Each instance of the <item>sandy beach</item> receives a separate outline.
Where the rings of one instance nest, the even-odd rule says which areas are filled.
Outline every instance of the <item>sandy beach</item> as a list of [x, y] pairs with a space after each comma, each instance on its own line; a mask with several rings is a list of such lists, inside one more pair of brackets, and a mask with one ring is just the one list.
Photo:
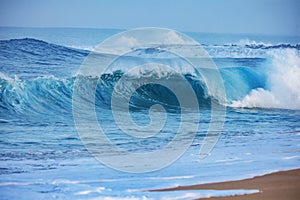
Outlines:
[[293, 169], [295, 170], [283, 171], [277, 172], [261, 176], [254, 177], [254, 178], [235, 181], [222, 182], [218, 183], [203, 184], [186, 186], [181, 186], [173, 188], [167, 188], [163, 189], [151, 190], [156, 192], [160, 191], [162, 192], [166, 191], [189, 190], [209, 190], [207, 189], [216, 190], [244, 189], [256, 189], [262, 192], [258, 193], [245, 195], [234, 196], [213, 198], [207, 198], [205, 199], [218, 200], [262, 200], [296, 200], [300, 199], [300, 169]]

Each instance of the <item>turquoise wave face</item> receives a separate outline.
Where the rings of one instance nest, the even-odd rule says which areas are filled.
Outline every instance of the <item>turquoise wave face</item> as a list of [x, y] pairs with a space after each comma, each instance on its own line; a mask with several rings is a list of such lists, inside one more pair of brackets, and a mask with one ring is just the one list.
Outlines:
[[[30, 113], [43, 114], [46, 112], [64, 114], [70, 113], [72, 108], [72, 93], [75, 77], [69, 78], [44, 77], [26, 80], [14, 79], [2, 77], [0, 80], [0, 109], [5, 110], [11, 113], [21, 113], [26, 114]], [[261, 87], [263, 88], [265, 84], [265, 79], [249, 68], [239, 68], [224, 68], [219, 70], [223, 78], [227, 94], [228, 101], [236, 100], [241, 98], [247, 94], [253, 89]], [[135, 110], [143, 109], [147, 109], [155, 104], [160, 104], [172, 110], [181, 109], [175, 95], [165, 87], [157, 84], [147, 84], [135, 91], [130, 102], [130, 107]], [[94, 77], [80, 76], [76, 78], [80, 83], [80, 87], [83, 99], [86, 93], [93, 92], [91, 88], [91, 84], [98, 83], [98, 85], [95, 96], [97, 106], [109, 109], [112, 94], [115, 85], [124, 74], [119, 71], [111, 74], [104, 74], [100, 77]], [[170, 81], [170, 79], [176, 80], [178, 76], [184, 76], [188, 81], [194, 90], [199, 102], [200, 107], [204, 107], [209, 106], [213, 97], [209, 96], [207, 89], [202, 80], [190, 74], [172, 74], [165, 77], [161, 77], [159, 81]], [[149, 74], [144, 75], [145, 77], [139, 75], [136, 77], [131, 77], [124, 83], [122, 92], [130, 91], [132, 85], [140, 80], [152, 78]], [[174, 81], [177, 87], [181, 87], [181, 82]], [[214, 100], [218, 103], [218, 98]], [[235, 85], [239, 85], [238, 89]], [[90, 101], [86, 99], [87, 103]]]

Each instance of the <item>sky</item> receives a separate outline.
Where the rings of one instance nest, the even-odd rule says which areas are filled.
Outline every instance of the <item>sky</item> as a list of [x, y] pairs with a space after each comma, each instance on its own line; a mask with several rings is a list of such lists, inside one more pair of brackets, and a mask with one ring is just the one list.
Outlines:
[[300, 12], [298, 12], [300, 5], [300, 0], [72, 0], [0, 0], [0, 26], [29, 27], [70, 27], [93, 28], [109, 28], [126, 29], [142, 27], [161, 27], [174, 29], [179, 31], [198, 32], [221, 33], [241, 33], [275, 35], [300, 35]]

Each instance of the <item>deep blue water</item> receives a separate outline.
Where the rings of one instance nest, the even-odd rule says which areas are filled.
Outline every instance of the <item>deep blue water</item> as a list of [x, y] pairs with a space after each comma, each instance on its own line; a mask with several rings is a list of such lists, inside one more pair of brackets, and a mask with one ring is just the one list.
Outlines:
[[[156, 193], [143, 192], [142, 190], [200, 183], [239, 179], [276, 171], [300, 167], [300, 122], [300, 37], [292, 37], [248, 35], [231, 35], [196, 33], [185, 33], [200, 43], [212, 58], [221, 74], [227, 98], [223, 99], [208, 89], [203, 80], [185, 60], [178, 59], [157, 47], [138, 49], [116, 61], [108, 71], [98, 76], [78, 75], [79, 68], [97, 44], [113, 34], [119, 33], [123, 30], [95, 29], [62, 29], [0, 28], [0, 199], [91, 199], [95, 198], [104, 199], [155, 199], [181, 197], [178, 199], [188, 199], [204, 196], [246, 193], [251, 191], [203, 191]], [[95, 104], [96, 116], [104, 131], [115, 145], [130, 152], [155, 152], [166, 146], [175, 136], [181, 120], [193, 127], [199, 126], [192, 144], [182, 156], [169, 166], [152, 172], [142, 173], [126, 173], [108, 167], [97, 160], [84, 146], [84, 140], [76, 130], [74, 119], [74, 89], [78, 94], [84, 110], [91, 102]], [[129, 102], [130, 117], [137, 125], [144, 126], [150, 123], [149, 108], [158, 103], [166, 109], [166, 121], [160, 133], [150, 138], [134, 138], [123, 133], [115, 121], [111, 103], [113, 92], [119, 80], [126, 80], [116, 97], [119, 101], [124, 95], [131, 92], [132, 87], [146, 80], [156, 80], [160, 83], [169, 83], [176, 86], [183, 94], [187, 94], [183, 85], [182, 78], [190, 84], [199, 103], [199, 107], [187, 107], [187, 112], [180, 111], [180, 103], [172, 91], [165, 87], [155, 83], [145, 85], [134, 91]], [[226, 109], [225, 123], [220, 137], [216, 145], [206, 158], [200, 160], [199, 153], [212, 116], [212, 102], [222, 109]], [[127, 67], [147, 62], [158, 62], [177, 69], [176, 74], [159, 67], [154, 67], [150, 70], [134, 72], [125, 75]], [[154, 111], [155, 120], [162, 121], [165, 115], [158, 111]], [[97, 53], [97, 58], [102, 61], [113, 55]], [[128, 118], [121, 118], [121, 123], [125, 123], [125, 128], [131, 129], [132, 125], [127, 125]], [[95, 100], [85, 99], [95, 91]], [[160, 162], [164, 157], [157, 156], [154, 161]], [[85, 127], [93, 127], [87, 119]], [[121, 107], [117, 114], [121, 116], [124, 111]], [[141, 131], [147, 134], [151, 132], [146, 128]], [[175, 47], [183, 50], [184, 45]], [[189, 133], [189, 127], [184, 132]], [[200, 116], [195, 115], [199, 110]]]

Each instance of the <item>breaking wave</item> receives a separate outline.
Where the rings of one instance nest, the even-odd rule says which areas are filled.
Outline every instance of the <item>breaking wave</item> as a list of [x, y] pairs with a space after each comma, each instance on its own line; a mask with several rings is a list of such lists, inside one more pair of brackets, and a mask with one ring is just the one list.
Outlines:
[[[147, 71], [141, 71], [128, 77], [127, 85], [124, 85], [124, 91], [138, 80], [149, 78], [161, 79], [161, 81], [176, 80], [176, 77], [183, 76], [193, 88], [201, 106], [208, 107], [212, 101], [232, 107], [253, 108], [273, 108], [300, 109], [300, 66], [299, 45], [283, 44], [274, 45], [264, 44], [245, 44], [236, 46], [235, 45], [211, 46], [205, 47], [213, 58], [224, 57], [235, 58], [231, 51], [234, 48], [238, 48], [240, 52], [235, 53], [241, 57], [247, 58], [247, 62], [254, 62], [257, 57], [256, 53], [264, 58], [263, 65], [255, 67], [241, 66], [220, 67], [219, 71], [223, 79], [227, 98], [225, 102], [216, 98], [216, 95], [209, 93], [203, 80], [196, 75], [190, 68], [181, 65], [178, 73], [168, 73], [157, 68]], [[74, 71], [74, 67], [66, 68], [70, 63], [79, 64], [88, 55], [88, 51], [61, 46], [34, 39], [21, 39], [0, 41], [2, 61], [0, 79], [0, 103], [1, 115], [7, 113], [38, 113], [43, 114], [48, 113], [71, 114], [72, 108], [72, 95], [74, 82], [76, 78], [69, 70]], [[98, 77], [92, 76], [79, 75], [82, 90], [82, 94], [91, 92], [89, 85], [96, 82], [98, 86], [95, 95], [96, 104], [101, 107], [109, 108], [111, 101], [111, 96], [115, 85], [125, 72], [126, 63], [123, 63], [120, 67]], [[136, 91], [131, 99], [130, 106], [135, 109], [142, 109], [158, 103], [175, 110], [179, 105], [174, 94], [165, 87], [155, 84], [147, 84]], [[150, 53], [155, 53], [158, 58], [165, 57], [158, 47], [152, 47], [143, 51], [137, 51], [136, 56], [146, 57]], [[169, 57], [166, 61], [169, 67], [174, 65], [173, 58]], [[70, 76], [60, 76], [56, 74], [66, 73], [66, 70]], [[133, 57], [123, 61], [132, 62]], [[11, 63], [7, 65], [7, 59], [11, 59]], [[180, 87], [181, 82], [173, 82]], [[214, 54], [213, 49], [219, 49]], [[176, 48], [182, 48], [178, 44]]]

